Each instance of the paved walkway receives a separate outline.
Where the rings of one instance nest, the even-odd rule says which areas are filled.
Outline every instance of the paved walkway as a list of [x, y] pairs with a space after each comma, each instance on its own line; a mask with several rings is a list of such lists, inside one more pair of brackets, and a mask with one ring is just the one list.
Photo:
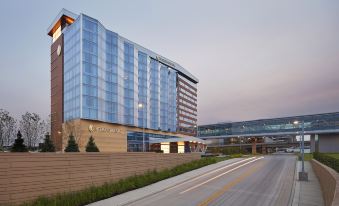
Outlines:
[[298, 181], [298, 171], [301, 171], [301, 161], [297, 161], [297, 168], [295, 178], [295, 188], [293, 201], [292, 205], [295, 206], [323, 206], [324, 204], [320, 184], [313, 170], [310, 162], [309, 161], [305, 161], [305, 171], [308, 172], [308, 181]]
[[245, 158], [236, 158], [220, 162], [197, 169], [171, 178], [166, 179], [161, 181], [139, 189], [134, 190], [103, 200], [93, 203], [89, 204], [89, 206], [108, 206], [106, 205], [112, 206], [125, 205], [129, 203], [134, 202], [140, 199], [162, 191], [170, 187], [174, 186], [183, 182], [202, 175], [206, 173], [236, 162], [243, 160]]

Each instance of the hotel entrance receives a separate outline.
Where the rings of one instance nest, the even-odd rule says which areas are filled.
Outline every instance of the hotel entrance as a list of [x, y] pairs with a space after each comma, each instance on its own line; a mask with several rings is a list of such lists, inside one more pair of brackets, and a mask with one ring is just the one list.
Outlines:
[[194, 137], [184, 137], [180, 138], [160, 139], [156, 139], [150, 140], [150, 151], [154, 152], [169, 153], [182, 153], [201, 152], [205, 152], [207, 147], [205, 141], [201, 139]]

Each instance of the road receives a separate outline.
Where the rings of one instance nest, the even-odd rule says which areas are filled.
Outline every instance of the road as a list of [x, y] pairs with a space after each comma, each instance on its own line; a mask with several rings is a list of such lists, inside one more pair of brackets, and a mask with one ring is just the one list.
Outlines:
[[296, 161], [296, 157], [292, 155], [272, 155], [270, 156], [258, 157], [246, 160], [236, 164], [231, 164], [224, 167], [201, 176], [179, 184], [153, 195], [144, 198], [130, 204], [132, 206], [185, 206], [193, 205], [204, 206], [211, 205], [215, 206], [220, 205], [245, 206], [255, 206], [288, 205], [290, 198], [292, 198], [292, 189], [294, 181], [294, 173]]

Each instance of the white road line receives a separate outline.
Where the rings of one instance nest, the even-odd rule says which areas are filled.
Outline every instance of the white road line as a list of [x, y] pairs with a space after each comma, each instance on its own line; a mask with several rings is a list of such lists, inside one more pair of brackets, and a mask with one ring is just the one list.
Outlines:
[[257, 157], [250, 157], [252, 158], [248, 158], [232, 163], [225, 166], [212, 171], [208, 172], [204, 174], [189, 180], [178, 184], [169, 188], [163, 191], [168, 191], [175, 188], [183, 185], [184, 184], [191, 182], [208, 175], [214, 173], [218, 171], [232, 166], [243, 162], [248, 161]]
[[199, 184], [189, 188], [179, 193], [182, 194], [183, 194], [198, 187], [203, 185], [209, 182], [226, 174], [242, 167], [246, 165], [261, 159], [265, 157], [261, 157], [256, 159], [255, 159], [238, 166], [232, 169], [218, 175], [203, 182]]

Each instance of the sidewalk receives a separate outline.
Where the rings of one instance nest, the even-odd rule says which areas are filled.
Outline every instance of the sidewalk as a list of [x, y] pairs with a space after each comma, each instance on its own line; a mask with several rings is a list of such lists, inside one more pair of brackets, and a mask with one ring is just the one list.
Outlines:
[[245, 158], [236, 158], [220, 162], [197, 169], [177, 176], [163, 180], [145, 187], [127, 192], [110, 198], [93, 203], [92, 203], [87, 206], [101, 206], [108, 205], [113, 206], [124, 205], [129, 203], [134, 202], [140, 199], [160, 192], [168, 188], [176, 185], [193, 178], [204, 174], [208, 172], [244, 159]]
[[301, 171], [301, 161], [298, 161], [297, 163], [295, 179], [295, 185], [294, 196], [292, 206], [323, 206], [324, 204], [320, 184], [316, 176], [309, 161], [305, 161], [305, 171], [308, 172], [308, 181], [298, 181], [298, 172]]

